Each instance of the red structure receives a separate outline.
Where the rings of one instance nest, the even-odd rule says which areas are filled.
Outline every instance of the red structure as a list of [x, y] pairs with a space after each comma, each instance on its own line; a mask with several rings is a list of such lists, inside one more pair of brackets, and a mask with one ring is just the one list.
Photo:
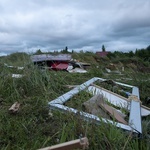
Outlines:
[[101, 52], [96, 52], [97, 55], [101, 57], [106, 57], [109, 52], [107, 51], [103, 51]]
[[67, 70], [68, 66], [69, 66], [67, 62], [60, 62], [62, 63], [57, 62], [55, 63], [53, 63], [51, 67], [51, 69], [56, 70]]

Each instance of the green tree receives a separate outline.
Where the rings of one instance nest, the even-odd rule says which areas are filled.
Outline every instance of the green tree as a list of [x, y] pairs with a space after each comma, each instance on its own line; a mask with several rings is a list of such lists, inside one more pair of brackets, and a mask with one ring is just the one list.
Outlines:
[[66, 45], [65, 49], [64, 49], [60, 52], [65, 53], [70, 53], [68, 51], [68, 47]]
[[150, 44], [146, 49], [149, 51], [150, 51]]
[[102, 51], [105, 52], [105, 47], [106, 46], [102, 45]]
[[68, 47], [66, 45], [65, 50], [67, 53], [68, 51]]
[[42, 52], [39, 48], [35, 53], [37, 55], [42, 54]]
[[133, 57], [134, 55], [133, 51], [130, 51], [128, 54], [129, 57]]

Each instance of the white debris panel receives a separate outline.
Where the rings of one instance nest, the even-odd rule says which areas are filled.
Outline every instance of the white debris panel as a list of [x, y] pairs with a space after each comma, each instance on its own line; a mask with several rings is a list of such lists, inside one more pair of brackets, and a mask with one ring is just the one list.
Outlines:
[[12, 78], [22, 78], [24, 76], [21, 74], [12, 74]]
[[140, 98], [139, 93], [139, 89], [136, 87], [135, 86], [132, 90], [132, 93], [133, 97], [132, 95], [131, 106], [130, 111], [129, 122], [130, 126], [137, 130], [139, 133], [142, 133], [142, 127], [141, 120], [142, 122], [141, 117], [141, 103], [139, 99]]

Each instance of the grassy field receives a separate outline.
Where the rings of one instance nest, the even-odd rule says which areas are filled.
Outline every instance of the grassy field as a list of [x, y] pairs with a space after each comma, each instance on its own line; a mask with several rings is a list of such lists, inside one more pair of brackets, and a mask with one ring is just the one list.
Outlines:
[[[89, 140], [89, 149], [92, 150], [106, 149], [131, 150], [133, 149], [150, 150], [150, 117], [142, 118], [143, 135], [141, 138], [117, 128], [110, 124], [105, 124], [102, 122], [99, 126], [93, 122], [87, 122], [83, 120], [79, 116], [69, 113], [63, 113], [49, 109], [48, 102], [51, 101], [61, 95], [70, 90], [64, 86], [67, 85], [78, 85], [94, 77], [97, 77], [109, 79], [133, 85], [139, 87], [142, 104], [150, 107], [150, 105], [147, 101], [150, 91], [150, 78], [149, 73], [140, 72], [136, 69], [136, 65], [132, 62], [132, 63], [127, 60], [123, 62], [119, 59], [112, 60], [108, 58], [95, 61], [95, 57], [94, 54], [73, 54], [73, 57], [81, 61], [85, 61], [91, 63], [91, 67], [86, 74], [80, 74], [76, 73], [72, 74], [67, 72], [40, 70], [30, 62], [29, 56], [26, 54], [17, 54], [17, 53], [9, 56], [0, 58], [0, 148], [3, 150], [33, 150], [72, 140], [77, 139], [81, 136], [87, 136]], [[123, 75], [113, 74], [109, 74], [105, 71], [105, 67], [109, 66], [110, 63], [114, 63], [119, 66], [123, 65], [125, 68]], [[78, 94], [76, 98], [79, 102], [69, 104], [73, 107], [79, 107], [82, 102], [88, 99], [88, 96], [83, 93]], [[21, 104], [18, 113], [14, 114], [10, 113], [8, 110], [12, 104], [17, 101]], [[3, 65], [5, 64], [16, 66], [23, 66], [24, 70], [19, 70], [15, 68], [9, 68]], [[12, 73], [22, 74], [23, 78], [12, 78]], [[150, 67], [149, 63], [145, 64]]]

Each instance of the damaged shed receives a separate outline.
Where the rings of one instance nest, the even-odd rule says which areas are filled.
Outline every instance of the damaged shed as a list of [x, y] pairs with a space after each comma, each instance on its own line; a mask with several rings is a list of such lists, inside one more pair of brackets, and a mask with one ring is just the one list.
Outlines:
[[57, 70], [66, 70], [68, 68], [70, 60], [72, 59], [72, 56], [68, 54], [51, 55], [49, 55], [51, 54], [43, 54], [39, 55], [35, 55], [31, 56], [32, 63], [33, 61], [35, 65], [36, 64], [42, 68], [45, 68], [46, 67], [50, 69]]
[[31, 59], [34, 64], [34, 65], [38, 65], [40, 68], [45, 69], [50, 69], [58, 71], [59, 70], [67, 71], [71, 73], [77, 72], [80, 73], [85, 73], [88, 71], [84, 70], [91, 65], [89, 63], [85, 63], [76, 61], [73, 60], [71, 55], [69, 54], [60, 54], [54, 55], [46, 54], [42, 54], [40, 55], [35, 55], [31, 56]]

